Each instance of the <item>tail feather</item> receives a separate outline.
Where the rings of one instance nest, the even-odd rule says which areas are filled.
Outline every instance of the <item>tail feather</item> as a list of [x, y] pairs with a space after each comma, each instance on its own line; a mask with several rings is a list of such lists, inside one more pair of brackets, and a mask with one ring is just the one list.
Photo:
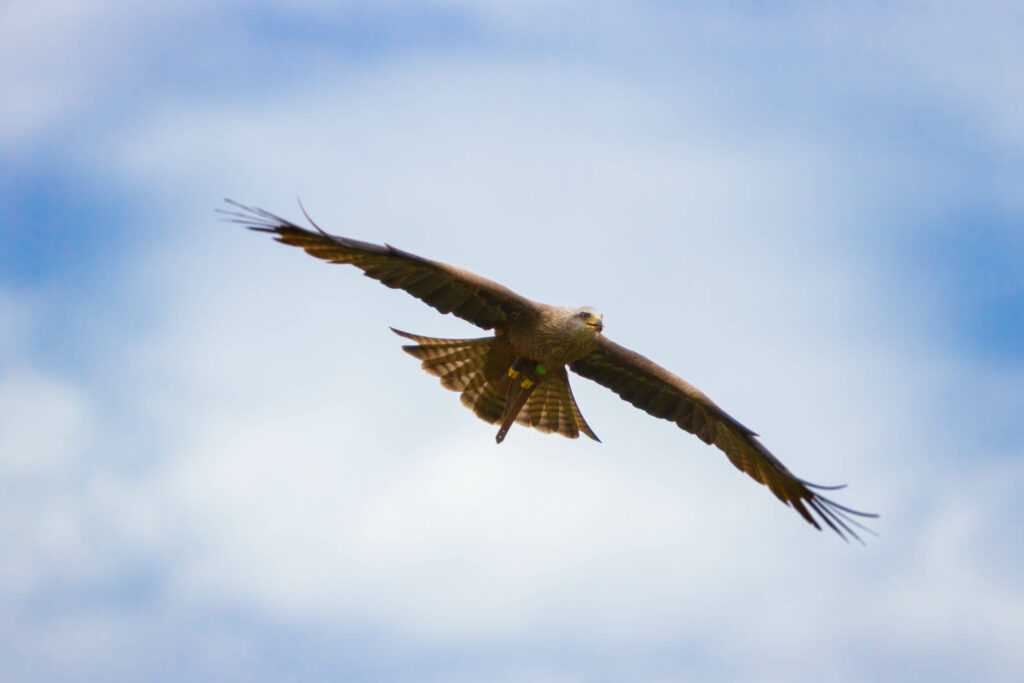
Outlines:
[[[395, 333], [417, 343], [403, 346], [403, 350], [421, 361], [421, 367], [429, 373], [438, 377], [444, 387], [461, 393], [461, 402], [487, 423], [498, 424], [505, 418], [507, 402], [521, 394], [509, 391], [512, 380], [507, 373], [517, 358], [514, 352], [503, 336], [468, 339], [440, 339], [416, 335], [392, 328]], [[570, 438], [577, 438], [581, 432], [595, 440], [599, 440], [582, 416], [572, 394], [565, 368], [551, 368], [537, 384], [515, 418], [516, 423], [534, 428], [546, 433], [556, 432]]]
[[511, 380], [507, 377], [487, 381], [481, 372], [462, 393], [460, 399], [463, 404], [473, 410], [474, 414], [490, 424], [496, 424], [501, 421], [505, 411], [507, 391]]
[[418, 342], [418, 345], [406, 345], [402, 347], [406, 352], [422, 361], [421, 367], [428, 372], [440, 378], [442, 385], [449, 389], [462, 392], [468, 389], [486, 363], [493, 337], [473, 339], [436, 339], [414, 335], [391, 328], [398, 334]]
[[491, 424], [499, 422], [504, 412], [507, 392], [510, 380], [506, 372], [514, 360], [514, 354], [506, 341], [498, 337], [490, 337], [470, 339], [439, 339], [416, 335], [391, 328], [395, 333], [418, 343], [414, 345], [403, 345], [403, 350], [422, 361], [420, 366], [429, 373], [440, 378], [443, 387], [461, 392], [461, 402], [474, 411], [477, 416]]
[[596, 441], [600, 441], [584, 419], [573, 397], [565, 368], [559, 368], [554, 370], [549, 370], [545, 379], [540, 383], [519, 414], [517, 423], [534, 428], [546, 433], [556, 432], [570, 438], [577, 438], [581, 432]]

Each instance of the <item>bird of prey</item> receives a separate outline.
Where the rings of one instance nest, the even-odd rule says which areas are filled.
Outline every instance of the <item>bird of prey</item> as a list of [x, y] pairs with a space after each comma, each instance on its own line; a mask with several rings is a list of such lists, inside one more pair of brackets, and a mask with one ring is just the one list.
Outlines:
[[870, 532], [853, 517], [877, 517], [843, 506], [818, 492], [843, 487], [815, 485], [797, 477], [761, 444], [757, 434], [734, 419], [698, 389], [647, 358], [613, 342], [603, 335], [602, 315], [592, 307], [552, 306], [532, 301], [495, 282], [462, 269], [405, 252], [389, 245], [379, 245], [325, 233], [302, 208], [313, 231], [264, 210], [227, 200], [236, 210], [221, 210], [229, 219], [253, 230], [270, 233], [281, 243], [302, 248], [311, 255], [332, 263], [351, 264], [388, 287], [401, 289], [443, 313], [453, 314], [485, 330], [493, 330], [493, 336], [467, 339], [439, 339], [391, 329], [413, 343], [401, 347], [420, 361], [423, 369], [439, 378], [443, 387], [461, 393], [461, 402], [487, 423], [500, 425], [495, 439], [500, 444], [514, 423], [576, 439], [582, 433], [598, 442], [597, 436], [584, 419], [570, 389], [567, 368], [612, 390], [626, 401], [656, 417], [666, 419], [721, 450], [735, 466], [763, 485], [820, 531], [822, 522], [844, 539], [848, 536], [861, 540], [853, 527]]

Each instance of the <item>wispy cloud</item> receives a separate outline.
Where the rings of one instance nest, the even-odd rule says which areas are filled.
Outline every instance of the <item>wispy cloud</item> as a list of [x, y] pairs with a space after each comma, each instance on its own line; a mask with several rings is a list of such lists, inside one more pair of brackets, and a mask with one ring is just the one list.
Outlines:
[[[36, 263], [0, 277], [0, 462], [4, 489], [0, 602], [18, 624], [5, 626], [3, 673], [33, 681], [74, 673], [102, 679], [304, 677], [548, 680], [821, 677], [806, 662], [826, 662], [839, 680], [1004, 679], [1021, 662], [1022, 612], [1020, 501], [1019, 357], [1012, 318], [1020, 206], [1008, 189], [1022, 177], [1012, 88], [1011, 6], [938, 13], [918, 5], [859, 11], [805, 7], [767, 12], [602, 4], [589, 21], [589, 5], [462, 2], [338, 9], [312, 2], [287, 13], [270, 5], [132, 9], [120, 3], [73, 5], [51, 25], [25, 3], [6, 6], [5, 53], [32, 67], [0, 87], [24, 101], [0, 122], [0, 142], [44, 178], [61, 176], [98, 195], [87, 203], [53, 191], [38, 202], [6, 201], [5, 221], [49, 236], [29, 243], [5, 226], [3, 239]], [[605, 311], [609, 335], [690, 379], [750, 427], [798, 474], [823, 483], [851, 482], [841, 500], [882, 513], [879, 537], [860, 549], [816, 533], [712, 449], [577, 377], [576, 398], [604, 444], [573, 442], [517, 428], [504, 445], [401, 352], [388, 324], [442, 337], [476, 334], [401, 294], [217, 220], [211, 211], [225, 194], [293, 217], [298, 194], [325, 228], [462, 265], [550, 303], [591, 303]], [[980, 247], [971, 216], [989, 216]], [[191, 51], [226, 25], [223, 43]], [[60, 247], [68, 269], [42, 265]]]

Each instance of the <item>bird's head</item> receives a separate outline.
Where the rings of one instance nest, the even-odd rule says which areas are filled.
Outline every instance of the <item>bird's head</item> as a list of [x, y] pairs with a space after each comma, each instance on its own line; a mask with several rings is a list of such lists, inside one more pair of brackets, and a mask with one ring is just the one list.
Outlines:
[[589, 306], [584, 306], [576, 309], [574, 313], [573, 318], [582, 329], [590, 333], [600, 333], [603, 329], [603, 318], [601, 313], [595, 309]]

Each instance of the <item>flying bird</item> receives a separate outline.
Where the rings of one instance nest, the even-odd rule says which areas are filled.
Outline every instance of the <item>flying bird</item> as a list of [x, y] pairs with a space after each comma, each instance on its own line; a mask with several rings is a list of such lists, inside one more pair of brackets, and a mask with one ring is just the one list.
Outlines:
[[602, 313], [591, 307], [552, 306], [532, 301], [495, 282], [462, 269], [391, 247], [328, 234], [302, 209], [313, 231], [264, 210], [227, 200], [236, 210], [220, 210], [228, 219], [256, 231], [270, 233], [281, 243], [304, 249], [308, 254], [332, 263], [351, 264], [388, 287], [404, 290], [444, 314], [450, 313], [486, 330], [493, 330], [493, 336], [463, 339], [439, 339], [391, 329], [412, 343], [402, 347], [446, 388], [461, 393], [461, 402], [487, 423], [500, 425], [495, 439], [500, 444], [514, 423], [576, 439], [581, 433], [596, 441], [600, 441], [579, 410], [570, 387], [567, 368], [612, 390], [626, 401], [653, 416], [670, 421], [724, 452], [733, 465], [760, 483], [820, 531], [822, 522], [843, 538], [861, 539], [853, 527], [871, 532], [853, 517], [878, 517], [843, 506], [818, 492], [844, 487], [815, 485], [795, 476], [757, 439], [758, 435], [729, 415], [697, 388], [643, 356], [613, 342], [604, 335]]

